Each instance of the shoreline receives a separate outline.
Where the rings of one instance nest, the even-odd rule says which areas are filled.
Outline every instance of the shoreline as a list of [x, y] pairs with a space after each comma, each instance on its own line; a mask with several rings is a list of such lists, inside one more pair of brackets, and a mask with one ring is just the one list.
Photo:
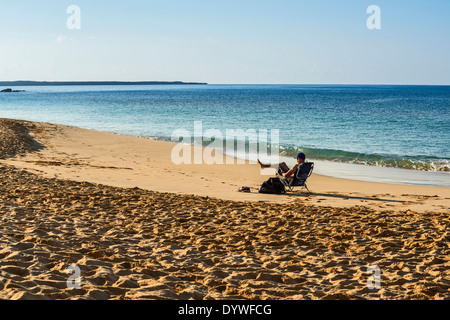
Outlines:
[[[260, 174], [259, 166], [253, 163], [239, 164], [222, 164], [184, 164], [174, 165], [170, 156], [175, 143], [62, 125], [36, 122], [29, 122], [38, 127], [40, 132], [34, 136], [46, 148], [1, 162], [36, 173], [42, 176], [104, 184], [116, 187], [136, 187], [155, 191], [206, 196], [225, 200], [248, 201], [265, 201], [281, 203], [294, 202], [312, 205], [340, 207], [363, 206], [379, 210], [449, 211], [450, 188], [440, 187], [381, 183], [331, 177], [315, 173], [319, 171], [316, 167], [307, 184], [312, 193], [301, 192], [301, 188], [295, 188], [296, 192], [283, 195], [270, 195], [257, 193], [259, 186], [271, 176]], [[238, 187], [249, 186], [252, 193], [237, 192]], [[191, 146], [192, 150], [200, 147]]]
[[[373, 165], [362, 163], [345, 162], [322, 159], [308, 158], [307, 161], [316, 163], [315, 173], [325, 176], [336, 178], [370, 182], [378, 182], [399, 185], [425, 186], [450, 188], [450, 173], [445, 170], [439, 170], [431, 171], [405, 168], [388, 166]], [[233, 151], [231, 156], [225, 152], [225, 155], [235, 159], [235, 161], [244, 161], [255, 164], [257, 160], [257, 155], [253, 154], [237, 155]], [[285, 162], [290, 166], [296, 164], [292, 156], [280, 155], [276, 163]], [[168, 137], [138, 136], [139, 137], [146, 138], [157, 141], [168, 142], [174, 144]], [[270, 163], [271, 156], [266, 156], [268, 157], [259, 159], [264, 163]], [[201, 146], [198, 144], [188, 144], [183, 142], [184, 145], [188, 145], [206, 148], [209, 146]], [[213, 148], [223, 154], [225, 149]], [[121, 135], [129, 136], [126, 133]]]
[[[404, 185], [437, 187], [450, 188], [450, 173], [438, 171], [427, 171], [410, 169], [393, 167], [374, 166], [363, 164], [336, 162], [321, 160], [316, 160], [316, 162], [323, 164], [322, 174], [329, 177], [342, 178], [343, 174], [351, 180], [384, 183], [398, 185]], [[401, 181], [392, 181], [396, 179]]]

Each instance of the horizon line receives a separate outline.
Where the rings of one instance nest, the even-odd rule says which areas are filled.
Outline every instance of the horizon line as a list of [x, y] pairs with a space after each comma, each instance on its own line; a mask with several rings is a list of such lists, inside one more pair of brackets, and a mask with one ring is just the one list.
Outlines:
[[1, 86], [11, 85], [12, 86], [17, 85], [22, 86], [45, 85], [51, 86], [52, 85], [146, 85], [165, 84], [169, 84], [186, 85], [191, 84], [204, 85], [208, 83], [203, 82], [198, 82], [174, 81], [161, 81], [157, 80], [153, 81], [121, 81], [117, 80], [111, 81], [46, 81], [24, 80], [15, 80], [13, 81], [0, 81]]
[[38, 80], [11, 80], [9, 81], [0, 81], [0, 86], [4, 86], [9, 85], [13, 86], [18, 85], [26, 86], [39, 85], [83, 85], [159, 85], [157, 84], [166, 85], [239, 85], [300, 85], [321, 86], [325, 85], [338, 86], [450, 86], [450, 84], [407, 84], [385, 83], [219, 83], [197, 82], [175, 80], [173, 81], [150, 80], [140, 81], [133, 81], [111, 80], [103, 81], [99, 80], [67, 81], [50, 81], [46, 80], [42, 81]]

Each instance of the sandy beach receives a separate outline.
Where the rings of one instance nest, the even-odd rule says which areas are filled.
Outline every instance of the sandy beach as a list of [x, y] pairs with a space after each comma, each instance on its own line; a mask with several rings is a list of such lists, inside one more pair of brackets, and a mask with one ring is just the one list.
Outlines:
[[[312, 194], [300, 189], [284, 195], [258, 194], [258, 187], [269, 177], [261, 175], [258, 164], [208, 165], [174, 164], [171, 159], [172, 143], [53, 124], [0, 119], [0, 170], [2, 174], [0, 202], [0, 299], [11, 299], [450, 299], [450, 255], [448, 227], [450, 220], [450, 188], [386, 184], [334, 178], [313, 174], [307, 182]], [[67, 267], [77, 265], [81, 272], [81, 287], [73, 289], [67, 287]], [[375, 265], [380, 272], [380, 286], [372, 289], [367, 286], [372, 276], [367, 269]], [[251, 193], [236, 192], [240, 186], [250, 186]]]

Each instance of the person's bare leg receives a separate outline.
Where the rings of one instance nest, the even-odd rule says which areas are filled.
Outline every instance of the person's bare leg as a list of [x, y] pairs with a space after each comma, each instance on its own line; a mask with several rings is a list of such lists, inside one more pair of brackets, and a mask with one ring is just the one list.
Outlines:
[[[283, 172], [286, 172], [290, 170], [288, 166], [287, 166], [285, 162], [281, 162], [283, 163], [279, 163], [278, 166]], [[269, 164], [265, 164], [261, 163], [259, 159], [258, 158], [257, 162], [261, 167], [262, 168], [268, 168], [272, 166]]]
[[257, 162], [260, 166], [262, 168], [268, 168], [272, 166], [269, 164], [265, 164], [261, 163], [259, 159], [258, 158]]

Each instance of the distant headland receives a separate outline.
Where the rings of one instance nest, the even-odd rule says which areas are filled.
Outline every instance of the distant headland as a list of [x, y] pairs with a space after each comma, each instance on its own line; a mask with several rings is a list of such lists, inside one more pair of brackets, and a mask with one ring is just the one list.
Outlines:
[[4, 93], [3, 92], [7, 93], [12, 92], [23, 92], [26, 90], [14, 90], [10, 88], [6, 88], [8, 89], [4, 89], [0, 91], [0, 92]]
[[76, 85], [80, 86], [101, 85], [207, 85], [207, 83], [195, 82], [171, 81], [135, 81], [131, 82], [123, 81], [4, 81], [0, 81], [0, 86], [65, 86]]

